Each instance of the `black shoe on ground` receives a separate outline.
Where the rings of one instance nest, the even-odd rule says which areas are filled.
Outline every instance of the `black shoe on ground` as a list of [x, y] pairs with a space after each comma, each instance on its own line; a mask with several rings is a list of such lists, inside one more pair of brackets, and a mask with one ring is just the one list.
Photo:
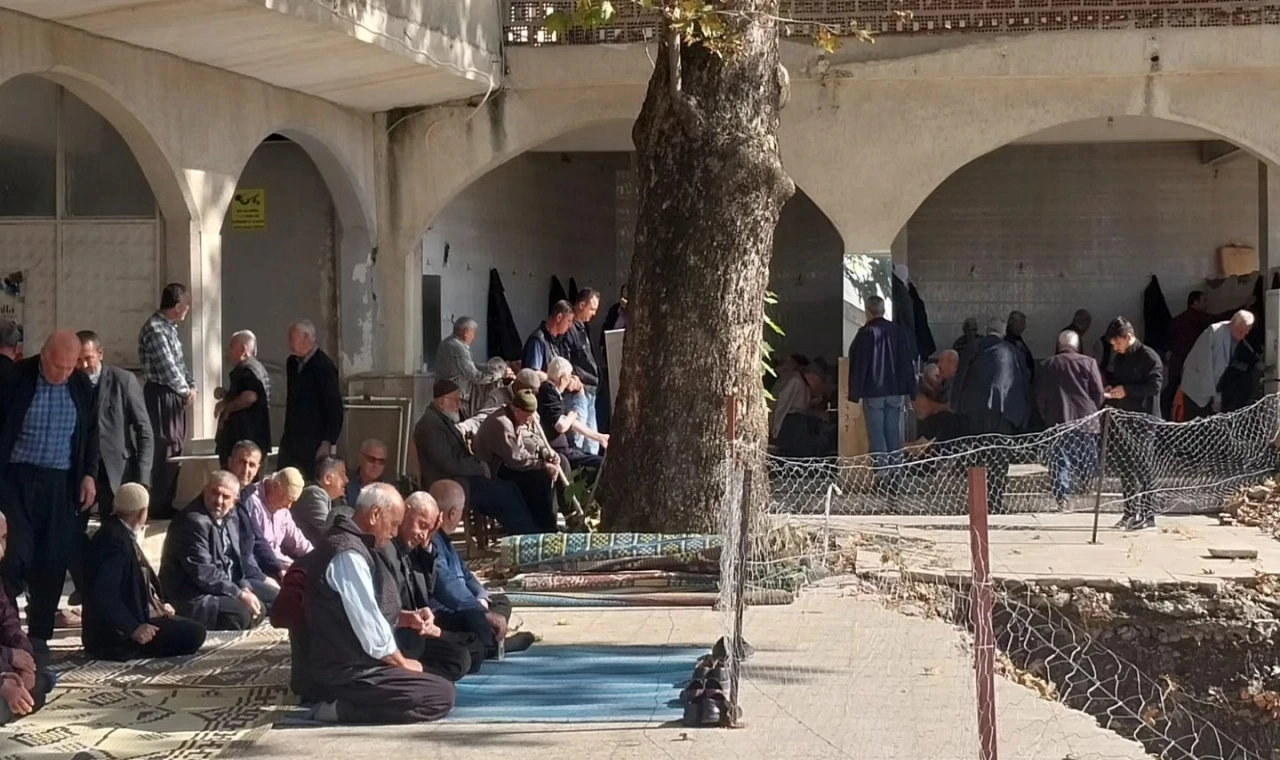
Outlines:
[[1156, 527], [1155, 517], [1148, 517], [1141, 521], [1135, 520], [1130, 522], [1125, 526], [1125, 530], [1131, 532], [1153, 529]]
[[[712, 651], [712, 657], [721, 660], [727, 659], [728, 647], [727, 637], [722, 636], [714, 645]], [[744, 638], [742, 641], [742, 652], [736, 653], [739, 659], [745, 662], [751, 659], [755, 652], [754, 648]]]
[[531, 647], [535, 642], [535, 638], [533, 634], [529, 632], [520, 632], [509, 636], [505, 639], [504, 646], [504, 653], [508, 654], [525, 651]]
[[1132, 520], [1130, 516], [1124, 515], [1112, 526], [1117, 529], [1128, 530]]

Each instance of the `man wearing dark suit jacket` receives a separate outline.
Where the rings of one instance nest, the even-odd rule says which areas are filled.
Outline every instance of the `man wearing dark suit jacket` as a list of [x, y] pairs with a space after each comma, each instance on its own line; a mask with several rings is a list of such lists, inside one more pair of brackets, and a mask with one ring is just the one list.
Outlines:
[[87, 375], [76, 371], [81, 341], [70, 330], [57, 330], [50, 335], [39, 356], [19, 361], [0, 381], [0, 507], [9, 521], [8, 549], [0, 566], [11, 604], [24, 589], [30, 593], [27, 614], [30, 637], [37, 656], [47, 658], [47, 641], [53, 633], [54, 619], [74, 541], [77, 512], [95, 503], [99, 452], [98, 415], [93, 387]]
[[133, 482], [121, 487], [114, 505], [114, 513], [105, 517], [89, 545], [85, 564], [90, 585], [84, 604], [82, 639], [86, 655], [94, 658], [120, 660], [155, 657], [173, 657], [195, 654], [206, 639], [206, 629], [195, 621], [177, 616], [173, 607], [164, 602], [157, 576], [142, 553], [137, 537], [147, 524], [149, 495], [144, 487]]
[[317, 346], [315, 327], [310, 321], [302, 320], [290, 326], [288, 339], [291, 353], [286, 366], [287, 392], [285, 421], [278, 454], [278, 468], [297, 467], [308, 480], [314, 479], [316, 461], [330, 454], [343, 426], [343, 403], [336, 364]]
[[216, 471], [211, 476], [202, 494], [176, 516], [169, 526], [163, 548], [159, 577], [164, 595], [179, 614], [194, 620], [211, 630], [247, 630], [265, 615], [278, 593], [278, 587], [269, 584], [254, 558], [251, 546], [246, 548], [234, 514], [239, 488], [237, 476], [225, 471]]
[[81, 345], [79, 366], [96, 388], [99, 410], [99, 447], [101, 462], [97, 477], [97, 503], [103, 517], [112, 513], [114, 495], [124, 483], [136, 482], [150, 489], [154, 450], [154, 440], [140, 382], [134, 374], [122, 368], [104, 364], [100, 338], [93, 331], [82, 331], [77, 334]]

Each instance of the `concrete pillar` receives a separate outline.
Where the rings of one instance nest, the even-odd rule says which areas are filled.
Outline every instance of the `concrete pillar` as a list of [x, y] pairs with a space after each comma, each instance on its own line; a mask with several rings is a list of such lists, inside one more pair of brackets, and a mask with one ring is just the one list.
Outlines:
[[186, 343], [185, 348], [197, 389], [197, 397], [189, 435], [192, 439], [213, 438], [215, 431], [213, 409], [216, 402], [212, 391], [220, 384], [222, 372], [222, 345], [221, 238], [218, 232], [202, 231], [198, 222], [166, 224], [164, 282], [183, 282], [191, 289], [192, 310], [182, 329]]
[[1280, 168], [1269, 167], [1265, 161], [1258, 161], [1258, 235], [1259, 269], [1266, 277], [1265, 285], [1269, 287], [1272, 274], [1280, 269]]

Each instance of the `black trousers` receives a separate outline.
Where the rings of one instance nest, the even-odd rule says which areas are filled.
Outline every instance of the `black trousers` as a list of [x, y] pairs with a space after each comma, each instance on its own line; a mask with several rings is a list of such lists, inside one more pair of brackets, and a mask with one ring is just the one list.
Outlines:
[[173, 605], [180, 615], [197, 618], [208, 630], [223, 631], [233, 631], [248, 630], [253, 627], [256, 621], [249, 608], [237, 597], [217, 595], [206, 595], [184, 602], [174, 602]]
[[183, 454], [187, 432], [186, 399], [167, 386], [150, 382], [144, 385], [144, 397], [153, 432], [155, 447], [151, 482], [150, 515], [156, 519], [169, 519], [175, 512], [174, 505], [180, 465], [168, 460]]
[[[53, 686], [53, 681], [45, 670], [37, 671], [35, 687], [30, 691], [35, 706], [31, 714], [37, 712], [45, 705], [47, 697]], [[22, 718], [14, 715], [8, 704], [0, 699], [0, 727]]]
[[148, 658], [165, 658], [191, 655], [198, 651], [206, 639], [206, 628], [195, 621], [180, 617], [156, 618], [149, 621], [151, 625], [156, 626], [158, 630], [154, 638], [146, 644], [139, 644], [131, 639], [125, 639], [116, 646], [103, 648], [85, 647], [86, 654], [94, 658], [121, 661]]
[[[459, 612], [437, 612], [435, 618], [437, 625], [445, 632], [472, 635], [483, 647], [483, 659], [496, 657], [498, 650], [497, 637], [483, 610], [470, 610]], [[489, 611], [509, 622], [512, 612], [512, 605], [504, 594], [496, 594], [489, 597]]]
[[1108, 470], [1119, 471], [1124, 501], [1124, 515], [1136, 521], [1143, 521], [1154, 516], [1155, 508], [1154, 482], [1155, 432], [1154, 419], [1150, 422], [1143, 419], [1126, 417], [1123, 425], [1114, 425], [1109, 437]]
[[[452, 682], [456, 682], [469, 673], [475, 672], [484, 658], [485, 651], [482, 644], [472, 634], [447, 632], [441, 638], [426, 638], [409, 629], [395, 628], [394, 637], [403, 656], [417, 660], [422, 664], [424, 671], [442, 676]], [[462, 641], [473, 641], [477, 656], [473, 662], [472, 649]]]
[[536, 527], [542, 533], [554, 533], [557, 529], [557, 515], [554, 498], [553, 483], [544, 470], [540, 468], [533, 470], [513, 470], [506, 467], [500, 467], [497, 477], [501, 480], [513, 483], [519, 490]]
[[538, 525], [532, 518], [519, 488], [513, 483], [505, 480], [489, 479], [482, 476], [471, 476], [466, 478], [470, 494], [469, 505], [477, 512], [498, 521], [508, 535], [534, 534], [540, 532]]
[[53, 635], [54, 620], [67, 572], [68, 559], [73, 549], [77, 522], [75, 498], [67, 471], [47, 469], [24, 464], [9, 465], [0, 486], [0, 507], [7, 518], [9, 531], [7, 551], [0, 563], [0, 570], [11, 604], [16, 608], [18, 596], [25, 590], [29, 595], [27, 614], [29, 636], [34, 639], [47, 640]]
[[443, 676], [433, 673], [418, 673], [394, 666], [380, 665], [340, 685], [327, 687], [326, 691], [337, 696], [336, 705], [339, 722], [359, 724], [402, 724], [434, 721], [445, 717], [455, 705], [456, 693], [453, 683]]
[[316, 453], [322, 441], [318, 438], [280, 440], [277, 456], [276, 471], [289, 467], [297, 468], [308, 482], [314, 480], [317, 461]]

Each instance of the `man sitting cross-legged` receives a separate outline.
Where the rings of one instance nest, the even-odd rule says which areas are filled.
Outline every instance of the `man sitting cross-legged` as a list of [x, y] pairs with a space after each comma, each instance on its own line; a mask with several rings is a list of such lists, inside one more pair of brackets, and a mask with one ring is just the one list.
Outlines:
[[435, 558], [430, 545], [431, 533], [439, 526], [440, 512], [435, 501], [428, 493], [419, 491], [405, 499], [406, 510], [397, 535], [375, 554], [375, 559], [396, 579], [401, 610], [394, 633], [397, 642], [404, 656], [419, 660], [427, 672], [435, 672], [455, 681], [470, 672], [476, 672], [485, 658], [485, 645], [473, 634], [465, 632], [442, 631], [436, 623], [430, 605], [430, 595], [435, 573]]
[[262, 535], [275, 560], [282, 570], [281, 578], [295, 560], [312, 551], [312, 544], [303, 534], [295, 523], [290, 509], [300, 496], [304, 487], [302, 475], [296, 468], [289, 467], [280, 470], [263, 479], [253, 494], [242, 500], [243, 508], [248, 510], [256, 532]]
[[449, 537], [463, 520], [466, 506], [465, 493], [459, 484], [451, 480], [441, 480], [431, 485], [430, 494], [438, 505], [441, 515], [438, 528], [429, 541], [435, 555], [435, 576], [430, 597], [430, 605], [435, 614], [435, 622], [442, 630], [474, 634], [484, 644], [486, 657], [497, 656], [499, 639], [505, 639], [504, 652], [521, 651], [530, 647], [535, 639], [528, 631], [507, 636], [511, 605], [504, 595], [491, 595], [459, 557]]
[[[9, 599], [4, 588], [0, 584], [0, 725], [5, 725], [42, 708], [54, 682], [52, 676], [36, 663], [31, 642], [23, 631], [16, 606]], [[8, 524], [4, 514], [0, 512], [0, 560], [4, 555], [8, 534]]]
[[105, 518], [89, 544], [85, 564], [88, 593], [84, 596], [83, 645], [88, 657], [121, 660], [150, 657], [172, 657], [194, 654], [204, 643], [207, 631], [198, 622], [177, 616], [173, 607], [163, 601], [157, 577], [145, 557], [138, 542], [147, 526], [149, 495], [144, 486], [134, 483], [121, 485], [114, 502], [114, 514]]
[[339, 514], [320, 545], [304, 562], [308, 565], [303, 596], [309, 639], [310, 676], [315, 696], [322, 700], [311, 712], [310, 719], [328, 723], [412, 723], [441, 719], [452, 709], [456, 695], [453, 684], [443, 676], [424, 672], [421, 663], [405, 656], [397, 645], [392, 626], [402, 608], [394, 578], [376, 563], [372, 554], [393, 539], [403, 518], [404, 500], [390, 484], [373, 484], [360, 491], [353, 519]]
[[255, 560], [251, 545], [247, 547], [234, 514], [240, 481], [228, 471], [215, 471], [210, 477], [201, 495], [177, 515], [170, 524], [164, 542], [159, 576], [164, 595], [180, 614], [195, 620], [211, 630], [247, 630], [261, 620], [278, 594], [279, 586], [268, 582]]

